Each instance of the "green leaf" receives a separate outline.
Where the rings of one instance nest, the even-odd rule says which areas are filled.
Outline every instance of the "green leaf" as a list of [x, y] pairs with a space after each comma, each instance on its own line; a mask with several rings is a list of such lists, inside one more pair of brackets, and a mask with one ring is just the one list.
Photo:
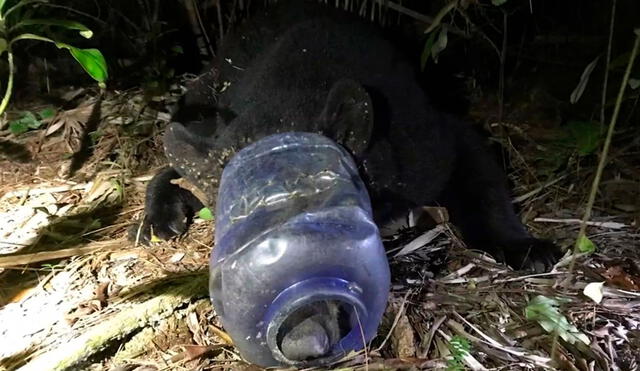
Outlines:
[[464, 357], [468, 355], [471, 349], [471, 345], [468, 339], [465, 338], [458, 335], [454, 335], [449, 342], [449, 348], [451, 352], [454, 359], [461, 361]]
[[42, 119], [46, 119], [51, 118], [56, 114], [56, 110], [50, 107], [48, 107], [43, 109], [38, 112], [38, 116]]
[[9, 123], [9, 128], [11, 132], [12, 133], [16, 135], [21, 134], [27, 131], [28, 131], [28, 126], [24, 123], [18, 120]]
[[182, 46], [178, 45], [174, 45], [171, 49], [171, 51], [175, 54], [184, 54], [184, 50], [183, 50]]
[[628, 82], [630, 88], [633, 90], [637, 89], [640, 85], [640, 79], [630, 78]]
[[212, 211], [208, 208], [205, 207], [200, 210], [199, 209], [198, 215], [201, 219], [206, 220], [212, 220], [214, 219]]
[[569, 134], [570, 140], [575, 144], [577, 152], [581, 156], [586, 156], [595, 152], [600, 146], [604, 137], [605, 132], [604, 131], [600, 124], [594, 121], [570, 121], [568, 124]]
[[27, 126], [31, 129], [38, 129], [42, 124], [42, 122], [37, 119], [35, 115], [31, 112], [27, 111], [20, 120], [27, 124]]
[[431, 50], [432, 59], [433, 57], [435, 63], [437, 63], [439, 54], [445, 49], [448, 43], [448, 34], [447, 27], [442, 27], [437, 39], [433, 45], [433, 46]]
[[0, 38], [0, 55], [1, 55], [6, 51], [7, 47], [7, 43], [6, 39], [2, 38]]
[[89, 225], [83, 229], [86, 231], [98, 229], [102, 227], [102, 222], [98, 219], [92, 219]]
[[618, 70], [622, 69], [623, 70], [625, 69], [628, 63], [631, 54], [630, 50], [629, 52], [625, 52], [612, 58], [610, 63], [609, 66], [609, 71]]
[[507, 0], [491, 0], [492, 4], [495, 6], [500, 6], [507, 2]]
[[458, 335], [454, 335], [449, 341], [448, 348], [451, 357], [447, 361], [447, 371], [461, 371], [465, 370], [463, 361], [466, 356], [470, 354], [471, 345], [469, 341], [465, 338]]
[[19, 22], [19, 26], [37, 25], [56, 26], [78, 31], [80, 35], [88, 39], [89, 39], [93, 36], [93, 32], [88, 28], [81, 23], [69, 20], [61, 19], [27, 19]]
[[599, 60], [600, 56], [598, 56], [586, 66], [582, 74], [579, 82], [572, 92], [570, 96], [570, 101], [573, 105], [579, 100], [583, 93], [589, 80], [590, 76], [593, 71]]
[[101, 87], [105, 87], [104, 83], [108, 77], [107, 65], [103, 55], [98, 49], [80, 49], [65, 43], [57, 42], [49, 38], [34, 34], [26, 33], [16, 37], [11, 41], [12, 43], [21, 40], [36, 40], [55, 43], [56, 47], [67, 49], [71, 54], [80, 64], [91, 77], [98, 82]]
[[48, 107], [38, 112], [38, 116], [42, 119], [46, 119], [50, 118], [54, 116], [56, 112], [53, 108], [49, 107]]
[[95, 145], [98, 141], [104, 134], [103, 132], [97, 130], [89, 133], [88, 135], [91, 141], [91, 143]]
[[436, 35], [437, 35], [437, 30], [433, 30], [435, 31], [431, 32], [426, 42], [421, 55], [420, 66], [421, 64], [421, 68], [423, 71], [425, 67], [432, 50]]
[[67, 48], [71, 54], [80, 64], [87, 73], [95, 80], [100, 83], [104, 83], [108, 77], [107, 65], [103, 55], [98, 49], [81, 49], [65, 44], [63, 47]]
[[575, 326], [568, 322], [565, 316], [561, 314], [558, 308], [559, 304], [557, 300], [540, 295], [531, 300], [525, 309], [525, 315], [527, 319], [538, 322], [544, 330], [550, 333], [557, 332], [560, 337], [568, 343], [573, 344], [580, 341], [587, 345], [591, 344], [589, 338], [578, 330]]
[[155, 235], [152, 231], [150, 237], [150, 242], [162, 242], [163, 240]]
[[582, 253], [586, 253], [590, 254], [596, 251], [596, 245], [588, 238], [585, 235], [581, 235], [578, 239], [577, 243], [578, 245], [578, 250]]
[[10, 127], [10, 131], [14, 134], [21, 134], [31, 129], [38, 129], [43, 123], [37, 119], [33, 113], [26, 111], [22, 115], [19, 119], [9, 122]]
[[37, 127], [41, 125], [42, 123], [36, 118], [35, 114], [29, 111], [24, 111], [20, 121], [23, 121], [27, 123], [30, 127]]

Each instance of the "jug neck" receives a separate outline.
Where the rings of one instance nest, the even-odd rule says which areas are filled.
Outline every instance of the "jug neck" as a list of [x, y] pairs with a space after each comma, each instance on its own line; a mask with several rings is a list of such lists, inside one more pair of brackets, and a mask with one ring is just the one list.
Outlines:
[[[306, 362], [311, 362], [315, 365], [329, 363], [338, 359], [349, 351], [364, 348], [363, 329], [368, 319], [368, 312], [364, 301], [362, 288], [356, 283], [335, 277], [314, 277], [294, 284], [282, 291], [269, 306], [263, 322], [266, 327], [266, 338], [267, 344], [275, 359], [286, 364], [294, 366], [304, 366]], [[299, 309], [322, 301], [331, 301], [348, 308], [350, 312], [348, 322], [350, 328], [344, 337], [337, 342], [326, 355], [318, 359], [303, 361], [290, 360], [281, 352], [278, 335], [286, 320]]]

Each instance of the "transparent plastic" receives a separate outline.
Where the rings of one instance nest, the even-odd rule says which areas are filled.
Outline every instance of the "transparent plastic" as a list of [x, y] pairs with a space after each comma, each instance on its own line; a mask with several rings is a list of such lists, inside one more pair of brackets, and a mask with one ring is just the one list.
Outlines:
[[[373, 222], [370, 199], [353, 160], [343, 148], [326, 137], [310, 133], [285, 133], [267, 137], [243, 149], [234, 156], [223, 171], [217, 202], [215, 245], [211, 257], [210, 296], [215, 309], [224, 327], [245, 359], [261, 366], [291, 365], [295, 366], [327, 364], [353, 350], [359, 350], [375, 335], [387, 302], [390, 283], [388, 264], [377, 227]], [[301, 361], [288, 359], [279, 347], [279, 331], [285, 321], [298, 309], [327, 300], [339, 303], [346, 310], [349, 329], [328, 353], [315, 359]]]

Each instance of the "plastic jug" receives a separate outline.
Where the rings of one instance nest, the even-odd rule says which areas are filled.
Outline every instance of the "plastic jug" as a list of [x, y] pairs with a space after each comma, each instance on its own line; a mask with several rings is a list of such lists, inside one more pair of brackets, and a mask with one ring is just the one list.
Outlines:
[[265, 367], [281, 365], [298, 366], [319, 365], [331, 362], [351, 351], [362, 349], [375, 335], [387, 302], [390, 285], [389, 268], [377, 226], [373, 223], [370, 199], [353, 160], [347, 151], [331, 140], [318, 134], [290, 132], [266, 137], [239, 151], [226, 166], [221, 178], [217, 203], [215, 243], [210, 262], [210, 293], [213, 306], [242, 356], [248, 361]]

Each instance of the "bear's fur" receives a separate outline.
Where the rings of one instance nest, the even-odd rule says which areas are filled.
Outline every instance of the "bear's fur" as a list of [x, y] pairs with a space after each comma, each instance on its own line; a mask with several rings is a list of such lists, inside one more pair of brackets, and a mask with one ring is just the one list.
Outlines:
[[[396, 212], [410, 207], [437, 203], [445, 206], [470, 246], [483, 249], [517, 269], [547, 270], [559, 259], [560, 250], [552, 243], [531, 237], [514, 212], [506, 185], [506, 177], [489, 152], [481, 136], [468, 125], [433, 108], [418, 82], [413, 63], [373, 25], [352, 16], [309, 1], [295, 0], [297, 4], [282, 2], [263, 11], [238, 27], [236, 31], [225, 39], [215, 68], [197, 79], [184, 98], [183, 105], [166, 131], [164, 139], [165, 152], [172, 168], [161, 172], [158, 177], [171, 178], [174, 170], [199, 188], [214, 202], [217, 184], [226, 161], [239, 149], [270, 134], [288, 131], [306, 131], [322, 133], [344, 146], [356, 159], [371, 196], [376, 222], [382, 223]], [[161, 191], [163, 182], [157, 177], [148, 188], [142, 236], [147, 242], [151, 225], [157, 235], [164, 238], [182, 233], [186, 225], [175, 221], [178, 216], [183, 221], [192, 210], [184, 206], [183, 193]], [[162, 210], [171, 207], [172, 213]]]

